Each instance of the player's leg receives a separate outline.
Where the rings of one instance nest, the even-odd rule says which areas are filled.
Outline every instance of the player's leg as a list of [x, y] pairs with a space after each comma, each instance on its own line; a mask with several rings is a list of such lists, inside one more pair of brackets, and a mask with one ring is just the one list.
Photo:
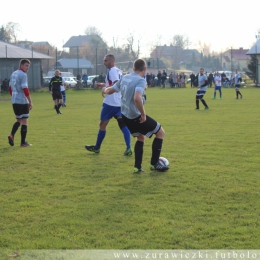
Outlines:
[[27, 131], [28, 123], [28, 118], [22, 118], [21, 123], [21, 147], [26, 147], [31, 146], [30, 144], [26, 142]]
[[222, 99], [222, 91], [221, 87], [219, 87], [219, 91], [220, 99]]
[[106, 135], [106, 128], [110, 120], [113, 116], [114, 110], [113, 112], [113, 107], [110, 106], [104, 103], [103, 104], [101, 111], [100, 116], [99, 130], [97, 135], [96, 144], [94, 145], [86, 145], [85, 148], [89, 151], [96, 153], [99, 153], [101, 145]]
[[142, 168], [143, 150], [144, 143], [145, 139], [145, 136], [141, 134], [140, 134], [137, 138], [134, 149], [135, 158], [134, 169], [134, 171], [132, 172], [137, 173], [144, 172], [144, 170]]
[[11, 146], [14, 146], [14, 138], [15, 134], [19, 128], [21, 124], [19, 117], [20, 116], [19, 113], [20, 115], [19, 109], [17, 104], [13, 104], [13, 110], [17, 120], [16, 121], [13, 125], [10, 135], [8, 137], [8, 141]]
[[[131, 137], [130, 132], [124, 121], [121, 116], [117, 116], [116, 119], [117, 119], [118, 125], [121, 130], [123, 134], [126, 146], [126, 149], [123, 155], [128, 156], [128, 155], [132, 155], [131, 144]], [[121, 115], [121, 111], [120, 109], [120, 113]]]

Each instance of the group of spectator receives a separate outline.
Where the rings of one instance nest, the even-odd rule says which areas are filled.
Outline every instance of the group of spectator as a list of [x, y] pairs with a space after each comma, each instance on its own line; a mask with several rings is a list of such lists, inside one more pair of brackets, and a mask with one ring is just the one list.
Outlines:
[[146, 76], [147, 85], [150, 87], [155, 87], [153, 86], [161, 87], [165, 88], [167, 82], [168, 82], [171, 88], [177, 87], [181, 88], [182, 87], [186, 87], [186, 77], [185, 73], [179, 73], [171, 72], [168, 77], [166, 70], [163, 70], [162, 72], [159, 70], [157, 75], [156, 75], [152, 73], [147, 73]]

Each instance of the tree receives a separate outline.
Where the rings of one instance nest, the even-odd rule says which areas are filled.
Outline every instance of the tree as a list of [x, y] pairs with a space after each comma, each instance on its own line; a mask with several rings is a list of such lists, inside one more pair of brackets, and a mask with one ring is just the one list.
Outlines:
[[17, 39], [18, 35], [21, 30], [21, 28], [19, 24], [17, 23], [9, 22], [6, 26], [6, 32], [8, 35], [10, 39], [10, 42], [15, 43], [17, 43]]
[[[127, 36], [126, 40], [126, 44], [125, 45], [126, 49], [128, 49], [130, 57], [134, 60], [135, 60], [139, 57], [140, 53], [140, 43], [141, 39], [140, 37], [135, 41], [134, 33], [132, 32]], [[135, 47], [135, 42], [137, 42], [137, 44]]]
[[97, 35], [101, 38], [102, 38], [102, 34], [100, 30], [94, 26], [88, 26], [85, 30], [85, 34], [88, 35]]
[[5, 27], [2, 25], [0, 29], [0, 40], [6, 42], [10, 42], [11, 38], [10, 40], [10, 37], [7, 32]]
[[257, 76], [256, 72], [257, 74], [256, 70], [258, 62], [257, 57], [256, 55], [250, 55], [251, 59], [248, 63], [248, 65], [247, 66], [249, 71], [245, 73], [250, 77], [250, 78], [254, 80], [255, 83], [256, 81], [256, 76]]
[[170, 41], [170, 44], [174, 46], [177, 46], [183, 49], [187, 49], [191, 44], [191, 43], [188, 37], [184, 35], [174, 35]]

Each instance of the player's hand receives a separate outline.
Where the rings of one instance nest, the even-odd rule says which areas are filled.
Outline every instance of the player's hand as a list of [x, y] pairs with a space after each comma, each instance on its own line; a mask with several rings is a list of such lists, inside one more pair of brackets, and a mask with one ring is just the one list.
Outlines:
[[102, 90], [102, 95], [104, 98], [106, 94], [105, 91], [106, 87], [103, 87]]
[[141, 124], [142, 123], [146, 121], [146, 114], [142, 115], [141, 116], [139, 120]]
[[33, 107], [33, 104], [31, 103], [29, 103], [29, 109], [30, 111]]

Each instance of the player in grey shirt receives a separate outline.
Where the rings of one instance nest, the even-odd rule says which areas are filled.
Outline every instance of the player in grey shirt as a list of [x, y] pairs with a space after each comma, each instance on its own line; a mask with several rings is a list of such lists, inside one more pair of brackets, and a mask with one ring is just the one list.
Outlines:
[[242, 80], [241, 75], [238, 71], [238, 69], [235, 69], [234, 83], [235, 85], [236, 95], [236, 99], [238, 99], [238, 95], [240, 95], [241, 100], [243, 96], [242, 95], [239, 90], [240, 85], [241, 87], [241, 82]]
[[27, 81], [27, 74], [26, 74], [29, 69], [30, 65], [30, 61], [27, 59], [21, 59], [19, 69], [13, 72], [10, 78], [9, 88], [9, 92], [12, 97], [13, 110], [17, 121], [14, 124], [12, 128], [11, 133], [8, 137], [8, 141], [11, 146], [15, 145], [14, 144], [14, 136], [21, 124], [21, 147], [27, 147], [31, 145], [25, 141], [27, 133], [27, 129], [29, 113], [33, 106]]
[[121, 92], [122, 97], [121, 100], [121, 109], [122, 117], [130, 132], [133, 136], [137, 138], [134, 149], [135, 155], [134, 173], [139, 173], [144, 171], [142, 168], [143, 148], [145, 136], [151, 138], [154, 133], [155, 135], [152, 146], [152, 153], [150, 169], [152, 170], [165, 171], [169, 169], [169, 167], [161, 163], [159, 159], [162, 147], [163, 140], [165, 133], [163, 129], [160, 124], [146, 114], [143, 104], [143, 96], [146, 85], [146, 80], [143, 78], [146, 73], [146, 62], [142, 59], [137, 59], [134, 63], [134, 68], [133, 66], [134, 73], [128, 74], [124, 76], [121, 80], [116, 83], [111, 87], [101, 89], [103, 94], [112, 94], [115, 92]]
[[206, 74], [204, 74], [204, 69], [202, 68], [200, 68], [200, 72], [198, 76], [198, 90], [196, 96], [196, 109], [199, 109], [199, 99], [202, 102], [205, 107], [205, 109], [210, 109], [203, 98], [207, 90], [208, 81], [207, 78]]

